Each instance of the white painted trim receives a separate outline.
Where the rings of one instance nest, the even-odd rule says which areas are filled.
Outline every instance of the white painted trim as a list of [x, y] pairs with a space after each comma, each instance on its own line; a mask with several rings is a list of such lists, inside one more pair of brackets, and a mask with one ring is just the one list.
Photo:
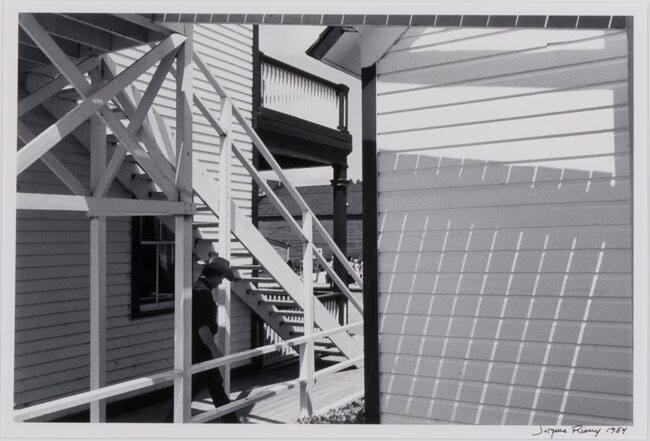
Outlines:
[[32, 193], [17, 193], [16, 200], [16, 208], [20, 210], [42, 210], [65, 211], [76, 211], [87, 212], [89, 216], [135, 216], [156, 215], [160, 216], [169, 215], [193, 215], [194, 207], [192, 203], [187, 202], [152, 200], [113, 198], [100, 198], [84, 196]]

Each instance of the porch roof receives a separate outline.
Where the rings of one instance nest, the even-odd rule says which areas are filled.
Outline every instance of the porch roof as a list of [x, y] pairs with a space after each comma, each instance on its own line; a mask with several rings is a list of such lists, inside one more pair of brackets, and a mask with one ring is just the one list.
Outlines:
[[409, 26], [466, 27], [509, 27], [532, 28], [573, 29], [624, 29], [627, 23], [624, 16], [581, 16], [527, 15], [415, 15], [404, 16], [404, 20], [389, 22], [385, 25], [328, 26], [306, 51], [308, 55], [333, 67], [360, 78], [362, 68], [370, 66], [382, 57], [388, 49]]

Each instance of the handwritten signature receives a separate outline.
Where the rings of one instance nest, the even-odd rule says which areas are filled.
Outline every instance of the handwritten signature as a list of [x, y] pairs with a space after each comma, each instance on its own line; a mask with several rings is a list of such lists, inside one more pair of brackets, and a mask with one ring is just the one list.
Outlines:
[[540, 426], [538, 431], [532, 433], [532, 436], [547, 436], [552, 440], [556, 434], [569, 435], [567, 436], [576, 435], [583, 435], [581, 436], [591, 435], [595, 438], [599, 437], [601, 434], [616, 435], [616, 434], [621, 435], [625, 434], [627, 427], [623, 426], [587, 426], [583, 425], [565, 426]]

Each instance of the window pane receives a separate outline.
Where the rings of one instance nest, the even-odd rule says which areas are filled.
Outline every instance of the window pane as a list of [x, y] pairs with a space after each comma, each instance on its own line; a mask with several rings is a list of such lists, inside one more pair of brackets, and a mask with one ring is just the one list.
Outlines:
[[140, 217], [140, 241], [145, 242], [158, 241], [159, 239], [158, 222], [156, 218], [151, 216]]
[[158, 249], [159, 253], [158, 252], [159, 278], [159, 293], [168, 293], [170, 294], [174, 292], [174, 246], [171, 244], [160, 244]]

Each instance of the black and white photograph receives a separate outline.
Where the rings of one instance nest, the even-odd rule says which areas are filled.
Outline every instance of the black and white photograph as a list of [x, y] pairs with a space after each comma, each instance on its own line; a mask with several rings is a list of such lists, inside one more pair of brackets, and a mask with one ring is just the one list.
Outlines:
[[401, 2], [393, 1], [319, 2], [25, 1], [2, 1], [2, 152], [0, 158], [1, 335], [0, 438], [10, 439], [402, 439], [648, 439], [648, 317], [650, 198], [649, 112], [650, 5], [646, 2]]

